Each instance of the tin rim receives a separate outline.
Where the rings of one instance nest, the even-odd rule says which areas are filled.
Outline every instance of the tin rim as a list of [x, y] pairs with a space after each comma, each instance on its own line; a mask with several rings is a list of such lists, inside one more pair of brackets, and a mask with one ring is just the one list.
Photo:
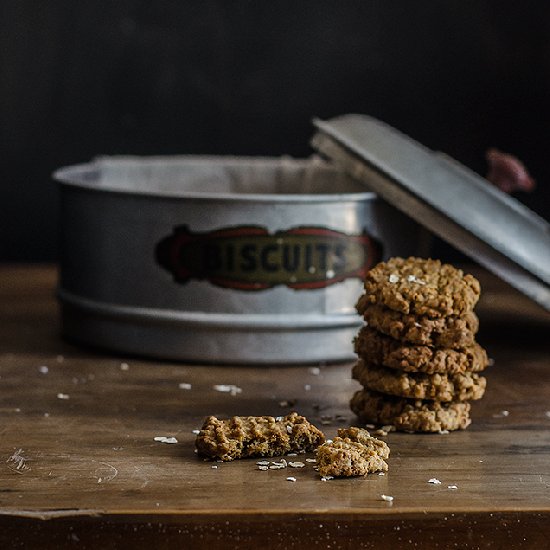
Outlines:
[[253, 329], [262, 331], [267, 330], [279, 332], [298, 329], [304, 330], [338, 328], [360, 326], [362, 322], [361, 317], [355, 313], [327, 314], [289, 314], [257, 313], [241, 314], [201, 312], [159, 309], [101, 302], [78, 296], [58, 287], [57, 296], [61, 303], [90, 314], [117, 319], [131, 319], [137, 322], [151, 322], [155, 324], [175, 324], [185, 326], [200, 326], [205, 329], [212, 328], [231, 328], [235, 330]]
[[[372, 191], [352, 191], [328, 193], [246, 193], [202, 191], [170, 190], [159, 191], [154, 189], [123, 189], [104, 183], [97, 185], [101, 158], [88, 163], [83, 163], [60, 168], [53, 172], [52, 178], [62, 185], [95, 192], [137, 197], [150, 197], [162, 199], [237, 202], [298, 203], [337, 203], [349, 201], [354, 202], [377, 199], [379, 197]], [[319, 159], [301, 159], [258, 157], [223, 157], [182, 156], [170, 158], [197, 163], [205, 163], [217, 162], [221, 164], [234, 165], [244, 162], [255, 165], [259, 168], [279, 166], [285, 163], [301, 168], [318, 165], [319, 169], [337, 170], [330, 165]], [[135, 162], [138, 157], [110, 157], [113, 161], [128, 162]], [[153, 163], [167, 161], [162, 157], [145, 157]]]

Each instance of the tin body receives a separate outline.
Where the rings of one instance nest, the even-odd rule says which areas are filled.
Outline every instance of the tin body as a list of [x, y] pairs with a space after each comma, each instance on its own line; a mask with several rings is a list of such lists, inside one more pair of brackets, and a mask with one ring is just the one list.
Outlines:
[[318, 160], [258, 159], [214, 157], [126, 158], [113, 157], [59, 170], [54, 177], [61, 182], [62, 239], [59, 293], [63, 334], [71, 339], [115, 351], [167, 359], [201, 362], [291, 364], [353, 359], [352, 341], [362, 322], [353, 308], [362, 290], [363, 269], [382, 258], [416, 252], [420, 227], [357, 182]]

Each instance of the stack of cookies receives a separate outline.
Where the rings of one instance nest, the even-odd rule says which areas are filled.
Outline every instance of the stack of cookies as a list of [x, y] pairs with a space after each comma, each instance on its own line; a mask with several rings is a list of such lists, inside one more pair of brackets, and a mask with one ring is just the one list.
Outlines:
[[436, 260], [412, 258], [395, 258], [374, 267], [367, 275], [365, 281], [365, 292], [358, 301], [357, 310], [364, 317], [366, 324], [355, 339], [355, 350], [359, 358], [353, 369], [353, 377], [364, 386], [354, 395], [350, 403], [352, 411], [365, 423], [392, 425], [398, 430], [428, 432], [463, 429], [470, 424], [470, 400], [480, 399], [485, 391], [486, 379], [479, 374], [488, 364], [487, 352], [474, 340], [478, 327], [478, 318], [472, 310], [479, 299], [480, 289], [479, 283], [472, 275], [466, 275], [460, 270]]

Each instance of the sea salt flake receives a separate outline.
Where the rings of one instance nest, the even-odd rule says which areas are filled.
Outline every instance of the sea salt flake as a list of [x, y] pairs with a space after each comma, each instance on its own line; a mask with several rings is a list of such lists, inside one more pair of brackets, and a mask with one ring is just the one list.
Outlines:
[[311, 389], [311, 385], [309, 384], [305, 384], [304, 386], [304, 390], [306, 391], [310, 391]]
[[425, 285], [426, 283], [424, 280], [420, 279], [419, 279], [414, 275], [409, 275], [407, 278], [408, 282], [414, 282], [421, 285]]
[[67, 400], [69, 399], [69, 395], [67, 394], [62, 393], [58, 393], [57, 396], [58, 399]]
[[436, 485], [440, 485], [441, 483], [442, 482], [438, 479], [436, 478], [432, 478], [428, 480], [428, 484], [429, 483]]
[[269, 469], [270, 468], [266, 465], [259, 465], [257, 469], [263, 471], [265, 471]]
[[385, 473], [383, 472], [379, 472], [378, 475], [381, 476], [385, 476]]
[[289, 457], [293, 457], [297, 456], [297, 453], [291, 452], [292, 453], [287, 453], [287, 455], [285, 456]]
[[212, 465], [211, 468], [214, 469], [218, 469], [218, 466], [216, 465]]
[[287, 477], [286, 480], [290, 482], [296, 482], [296, 478], [291, 476], [292, 477]]
[[270, 462], [266, 460], [262, 460], [255, 463], [258, 465], [266, 466], [269, 465]]
[[387, 502], [393, 502], [394, 498], [394, 497], [389, 495], [381, 494], [381, 499]]
[[292, 426], [288, 425], [286, 426], [286, 430], [288, 434], [292, 434]]
[[48, 366], [44, 365], [42, 365], [38, 367], [39, 372], [43, 374], [47, 374], [49, 371], [49, 370]]
[[318, 461], [314, 458], [305, 458], [306, 462], [311, 463], [315, 463]]
[[334, 479], [334, 476], [332, 476], [328, 475], [330, 476], [325, 476], [321, 477], [321, 481], [325, 482], [330, 480]]
[[305, 467], [305, 465], [304, 463], [299, 461], [294, 462], [290, 461], [292, 462], [288, 462], [288, 466], [292, 468], [301, 468]]
[[549, 418], [550, 418], [550, 411], [545, 411], [545, 416]]
[[194, 429], [193, 428], [192, 433], [196, 435], [200, 434], [200, 431], [202, 431], [198, 429]]
[[390, 283], [394, 284], [399, 282], [400, 281], [400, 277], [398, 275], [394, 274], [390, 274], [388, 279]]
[[320, 370], [319, 367], [310, 367], [308, 370], [309, 373], [312, 374], [316, 376], [320, 374]]
[[449, 484], [448, 489], [454, 490], [458, 489], [458, 486], [456, 485], [450, 485]]
[[450, 433], [448, 429], [447, 431], [446, 429], [444, 430], [440, 430], [437, 432], [441, 435], [448, 435]]
[[130, 368], [128, 363], [123, 362], [123, 363], [120, 364], [120, 370], [124, 371], [128, 371], [129, 369]]
[[187, 390], [191, 390], [192, 389], [192, 385], [189, 383], [179, 383], [178, 388], [179, 386], [179, 389]]

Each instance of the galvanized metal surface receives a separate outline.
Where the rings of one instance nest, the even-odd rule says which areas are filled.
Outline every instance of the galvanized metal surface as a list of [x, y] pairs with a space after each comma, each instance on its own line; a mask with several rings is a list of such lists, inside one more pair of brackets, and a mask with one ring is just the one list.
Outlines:
[[383, 257], [415, 253], [419, 243], [420, 227], [345, 175], [318, 160], [174, 157], [165, 159], [109, 158], [57, 171], [54, 177], [61, 182], [62, 249], [59, 294], [62, 306], [63, 333], [71, 339], [117, 351], [178, 360], [235, 363], [301, 363], [352, 359], [352, 341], [361, 323], [353, 307], [362, 290], [362, 280], [351, 277], [323, 288], [300, 290], [281, 284], [251, 292], [219, 286], [199, 277], [180, 282], [158, 263], [154, 250], [177, 228], [184, 226], [194, 235], [228, 228], [248, 226], [262, 227], [271, 234], [300, 227], [319, 227], [349, 235], [367, 234], [383, 243]]
[[550, 311], [550, 225], [516, 200], [493, 187], [485, 180], [453, 160], [441, 154], [431, 151], [385, 124], [364, 115], [348, 115], [327, 121], [315, 121], [319, 132], [313, 139], [314, 146], [349, 174], [365, 182], [383, 198], [488, 268], [541, 305]]

